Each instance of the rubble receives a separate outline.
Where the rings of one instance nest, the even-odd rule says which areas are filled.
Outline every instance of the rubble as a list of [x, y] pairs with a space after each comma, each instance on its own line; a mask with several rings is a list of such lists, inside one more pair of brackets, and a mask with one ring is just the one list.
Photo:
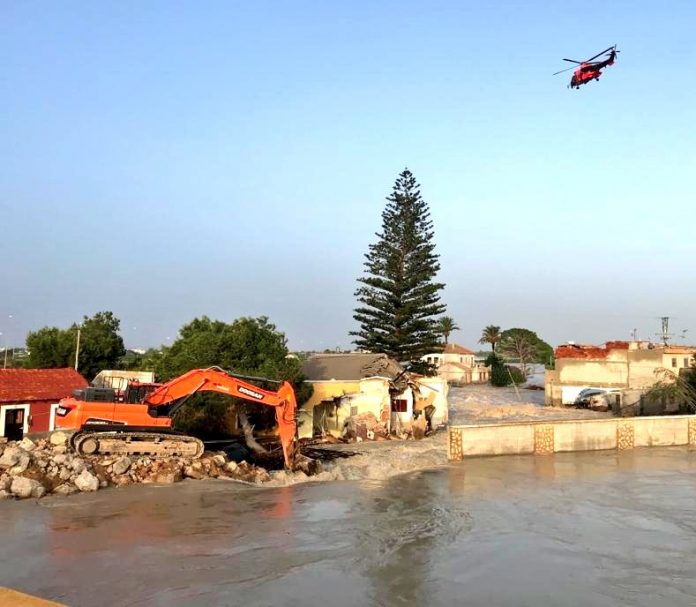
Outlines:
[[[80, 457], [71, 452], [66, 445], [68, 437], [62, 432], [55, 432], [47, 438], [32, 440], [25, 438], [19, 442], [0, 443], [0, 499], [38, 499], [48, 495], [67, 496], [83, 492], [95, 492], [107, 487], [120, 487], [143, 483], [173, 484], [188, 479], [200, 480], [213, 478], [233, 480], [256, 484], [268, 483], [272, 477], [265, 469], [243, 461], [238, 463], [231, 460], [222, 452], [205, 453], [198, 459], [176, 456], [159, 459], [145, 456], [135, 457], [101, 455]], [[309, 470], [320, 470], [318, 465], [312, 467], [310, 458], [299, 456], [302, 471], [293, 474], [303, 474]]]

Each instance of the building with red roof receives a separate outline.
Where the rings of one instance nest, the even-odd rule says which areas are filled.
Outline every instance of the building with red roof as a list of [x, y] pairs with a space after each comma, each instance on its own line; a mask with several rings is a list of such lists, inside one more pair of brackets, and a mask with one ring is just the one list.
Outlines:
[[546, 403], [551, 404], [573, 404], [580, 391], [587, 388], [600, 388], [614, 391], [631, 390], [645, 391], [652, 386], [660, 379], [659, 375], [680, 374], [692, 367], [696, 348], [684, 346], [668, 346], [642, 341], [608, 341], [602, 346], [577, 344], [570, 342], [557, 347], [555, 351], [555, 370], [546, 372], [545, 386], [546, 390]]
[[71, 396], [74, 390], [85, 388], [89, 384], [78, 372], [70, 368], [62, 369], [0, 369], [0, 436], [13, 440], [21, 439], [23, 435], [29, 432], [46, 432], [54, 429], [56, 408], [60, 399]]
[[455, 343], [448, 343], [439, 351], [423, 356], [422, 360], [435, 366], [438, 370], [438, 376], [454, 384], [482, 383], [489, 380], [489, 369], [483, 365], [475, 362], [475, 352]]

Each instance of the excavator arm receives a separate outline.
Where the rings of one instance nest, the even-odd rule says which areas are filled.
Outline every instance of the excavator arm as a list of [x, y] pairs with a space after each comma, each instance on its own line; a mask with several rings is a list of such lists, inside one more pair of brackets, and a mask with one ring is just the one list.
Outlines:
[[275, 407], [276, 419], [286, 466], [290, 470], [294, 469], [296, 438], [296, 411], [297, 405], [294, 390], [289, 382], [274, 382], [282, 384], [276, 392], [265, 390], [232, 375], [217, 367], [213, 367], [206, 369], [194, 369], [158, 387], [146, 397], [144, 403], [153, 408], [166, 408], [168, 416], [172, 416], [181, 405], [191, 396], [200, 392], [215, 392], [269, 406]]

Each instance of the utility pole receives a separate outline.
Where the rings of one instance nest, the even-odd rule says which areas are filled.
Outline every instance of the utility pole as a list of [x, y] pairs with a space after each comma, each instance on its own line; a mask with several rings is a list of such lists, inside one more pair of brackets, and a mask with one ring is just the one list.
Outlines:
[[75, 363], [74, 368], [77, 372], [78, 369], [79, 353], [80, 346], [81, 326], [79, 323], [77, 326], [77, 338], [76, 342]]
[[632, 334], [632, 340], [634, 341], [638, 341], [637, 332], [637, 328], [634, 328], [632, 331], [631, 336]]

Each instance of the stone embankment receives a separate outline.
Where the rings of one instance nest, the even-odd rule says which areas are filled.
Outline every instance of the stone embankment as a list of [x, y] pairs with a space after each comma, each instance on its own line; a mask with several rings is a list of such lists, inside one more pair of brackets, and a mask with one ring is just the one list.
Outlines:
[[90, 492], [112, 486], [118, 487], [141, 483], [174, 483], [186, 479], [220, 478], [237, 480], [259, 484], [270, 480], [272, 476], [264, 469], [244, 462], [238, 463], [229, 460], [224, 453], [205, 453], [201, 458], [173, 457], [158, 459], [148, 457], [102, 456], [79, 457], [71, 451], [65, 433], [55, 432], [48, 438], [35, 441], [25, 438], [21, 441], [0, 444], [0, 500], [11, 498], [40, 498], [50, 494], [69, 495], [80, 492]]

